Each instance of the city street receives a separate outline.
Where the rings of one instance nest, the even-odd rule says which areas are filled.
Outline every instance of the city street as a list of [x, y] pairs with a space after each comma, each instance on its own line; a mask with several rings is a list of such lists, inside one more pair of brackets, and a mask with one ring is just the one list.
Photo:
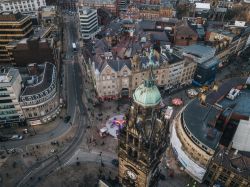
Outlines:
[[[83, 136], [86, 130], [84, 130], [89, 122], [87, 115], [87, 111], [82, 99], [82, 95], [84, 84], [82, 81], [82, 77], [83, 77], [78, 58], [77, 54], [74, 54], [72, 47], [72, 43], [78, 41], [77, 29], [74, 21], [72, 17], [68, 17], [64, 25], [65, 44], [66, 52], [65, 54], [66, 60], [64, 63], [65, 94], [67, 103], [67, 114], [73, 117], [74, 126], [76, 124], [78, 128], [70, 145], [63, 151], [43, 161], [39, 162], [27, 170], [24, 177], [20, 181], [16, 186], [33, 186], [38, 183], [41, 179], [45, 177], [62, 165], [73, 155], [77, 148], [80, 144]], [[76, 115], [76, 121], [74, 119]]]
[[[81, 80], [81, 70], [78, 63], [78, 58], [76, 54], [74, 54], [72, 47], [72, 43], [78, 40], [77, 30], [74, 20], [73, 22], [73, 17], [66, 16], [65, 29], [64, 27], [65, 33], [65, 52], [66, 50], [65, 56], [66, 60], [64, 61], [63, 68], [64, 83], [63, 85], [62, 94], [66, 102], [67, 108], [66, 115], [61, 117], [64, 117], [68, 115], [71, 116], [71, 122], [74, 122], [77, 106], [81, 98], [82, 91], [80, 87], [75, 85], [82, 85]], [[41, 134], [37, 133], [33, 136], [27, 136], [22, 140], [16, 141], [0, 142], [0, 148], [3, 149], [19, 148], [24, 149], [27, 145], [34, 144], [40, 144], [50, 140], [55, 139], [65, 134], [69, 131], [70, 127], [70, 123], [64, 123], [63, 119], [61, 119], [56, 121], [60, 124], [50, 131]], [[83, 109], [83, 105], [81, 105], [81, 110]]]
[[[59, 76], [63, 79], [60, 92], [66, 107], [60, 117], [53, 122], [54, 126], [49, 130], [40, 133], [38, 132], [31, 136], [25, 135], [24, 140], [0, 142], [1, 149], [6, 151], [13, 148], [20, 150], [20, 157], [27, 157], [32, 155], [26, 148], [34, 144], [33, 151], [35, 146], [52, 143], [59, 140], [61, 145], [64, 140], [60, 139], [65, 135], [70, 134], [71, 138], [60, 151], [56, 152], [54, 150], [40, 160], [38, 158], [27, 168], [22, 176], [15, 176], [19, 180], [13, 185], [19, 187], [30, 187], [42, 185], [44, 181], [50, 180], [52, 175], [55, 175], [60, 168], [65, 168], [70, 167], [78, 163], [86, 164], [90, 163], [107, 165], [107, 167], [112, 167], [112, 160], [117, 159], [118, 145], [117, 138], [109, 136], [101, 137], [99, 133], [101, 128], [105, 126], [107, 120], [116, 115], [120, 115], [126, 113], [129, 106], [129, 100], [126, 101], [126, 104], [122, 104], [118, 101], [106, 101], [95, 107], [93, 106], [96, 98], [89, 70], [89, 64], [84, 60], [91, 55], [86, 48], [81, 48], [81, 40], [79, 36], [78, 22], [75, 14], [71, 12], [67, 14], [63, 14], [63, 61], [61, 65], [62, 69]], [[184, 171], [181, 171], [180, 166], [171, 151], [166, 154], [165, 159], [171, 163], [171, 168], [175, 173], [175, 177], [170, 177], [168, 168], [164, 166], [164, 162], [161, 163], [161, 174], [165, 176], [167, 180], [160, 180], [159, 187], [181, 187], [192, 181]], [[194, 86], [190, 85], [189, 87], [176, 90], [162, 94], [162, 99], [165, 106], [173, 106], [174, 110], [170, 120], [172, 120], [181, 109], [191, 100], [187, 95], [186, 90]], [[215, 82], [219, 84], [225, 79], [232, 77], [238, 63], [232, 63], [219, 71]], [[174, 106], [171, 99], [178, 98], [184, 103], [179, 106]], [[65, 124], [64, 119], [65, 116], [70, 116], [69, 122]], [[72, 44], [76, 44], [76, 50]], [[72, 6], [67, 4], [64, 6]], [[238, 75], [236, 72], [234, 75]]]

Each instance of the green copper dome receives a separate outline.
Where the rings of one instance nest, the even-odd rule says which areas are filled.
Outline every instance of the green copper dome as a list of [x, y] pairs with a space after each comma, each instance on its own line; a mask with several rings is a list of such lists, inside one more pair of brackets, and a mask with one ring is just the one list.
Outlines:
[[135, 102], [140, 105], [147, 107], [158, 105], [161, 101], [162, 100], [161, 95], [156, 85], [155, 85], [153, 80], [146, 80], [143, 85], [142, 83], [135, 91], [133, 95], [134, 102]]

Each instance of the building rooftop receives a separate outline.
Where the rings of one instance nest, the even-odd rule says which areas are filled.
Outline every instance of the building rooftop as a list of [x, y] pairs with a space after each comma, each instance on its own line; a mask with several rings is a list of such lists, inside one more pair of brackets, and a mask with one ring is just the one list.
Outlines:
[[236, 113], [241, 114], [239, 115], [244, 115], [249, 117], [250, 115], [250, 91], [249, 89], [245, 89], [240, 91], [240, 95], [233, 100], [225, 99], [224, 99], [217, 103], [220, 105], [224, 108], [230, 107], [231, 106], [235, 104], [237, 105], [233, 108], [233, 112]]
[[16, 79], [19, 74], [19, 73], [18, 69], [10, 68], [3, 68], [2, 70], [1, 68], [0, 75], [0, 84], [3, 86], [7, 86], [12, 84]]
[[230, 150], [229, 153], [227, 152], [225, 148], [221, 148], [217, 153], [214, 158], [214, 162], [215, 162], [220, 165], [221, 165], [225, 168], [234, 172], [241, 176], [242, 176], [247, 179], [250, 180], [250, 155], [248, 155], [246, 156], [240, 153], [235, 154], [235, 150]]
[[202, 64], [203, 63], [210, 59], [212, 59], [214, 57], [216, 50], [216, 49], [210, 46], [203, 45], [199, 44], [193, 44], [193, 45], [182, 47], [181, 46], [181, 51], [184, 53], [182, 54], [186, 54], [194, 56], [197, 60], [197, 62]]
[[127, 59], [128, 60], [123, 60], [119, 59], [115, 60], [116, 59], [103, 59], [105, 60], [100, 59], [96, 59], [94, 60], [95, 64], [95, 68], [100, 72], [108, 65], [115, 71], [117, 72], [121, 70], [124, 66], [127, 66], [130, 70], [131, 68], [131, 61]]
[[[212, 149], [216, 148], [220, 139], [222, 133], [218, 131], [215, 129], [211, 129], [208, 124], [215, 120], [216, 115], [220, 114], [221, 111], [217, 109], [211, 105], [205, 106], [201, 105], [199, 100], [195, 99], [188, 105], [187, 106], [183, 112], [183, 119], [188, 129], [193, 135], [195, 137], [201, 142], [207, 146]], [[213, 133], [211, 134], [208, 133]]]
[[90, 14], [94, 12], [96, 12], [96, 10], [94, 9], [92, 9], [88, 7], [79, 7], [79, 14], [82, 15], [86, 15]]
[[[238, 125], [237, 129], [234, 135], [232, 142], [233, 142], [232, 147], [233, 148], [240, 151], [247, 152], [249, 153], [249, 157], [250, 155], [250, 143], [249, 145], [250, 139], [250, 121], [249, 119], [247, 120], [240, 120], [239, 124]], [[249, 115], [248, 116], [249, 118]]]
[[25, 87], [25, 88], [22, 94], [21, 93], [21, 97], [30, 96], [41, 93], [42, 92], [48, 88], [49, 88], [52, 83], [53, 79], [55, 79], [55, 65], [47, 62], [48, 63], [45, 63], [44, 71], [43, 71], [42, 75], [39, 76], [38, 81], [36, 84], [29, 86]]
[[176, 27], [176, 35], [189, 36], [197, 36], [198, 38], [198, 35], [190, 26], [186, 20], [182, 20], [184, 21], [178, 23]]
[[7, 11], [4, 11], [0, 12], [0, 22], [16, 22], [21, 20], [27, 17], [27, 16], [24, 15], [19, 12]]
[[[217, 119], [223, 110], [229, 107], [234, 106], [233, 113], [237, 113], [241, 116], [250, 116], [250, 105], [249, 107], [250, 99], [250, 90], [244, 89], [246, 90], [241, 90], [240, 94], [235, 100], [231, 101], [225, 97], [231, 89], [231, 88], [246, 84], [247, 78], [233, 78], [233, 79], [226, 80], [218, 90], [213, 92], [207, 96], [205, 101], [206, 105], [202, 105], [198, 99], [193, 100], [190, 104], [186, 106], [185, 110], [183, 112], [183, 119], [189, 131], [201, 142], [212, 149], [216, 148], [220, 140], [222, 133], [216, 129], [211, 127], [216, 123]], [[216, 102], [223, 107], [221, 108], [215, 105]]]
[[237, 87], [239, 85], [244, 85], [246, 83], [247, 79], [247, 77], [234, 77], [236, 78], [232, 78], [224, 82], [223, 83], [218, 89], [218, 91], [210, 93], [206, 98], [206, 102], [212, 105], [221, 100], [231, 89], [232, 88]]

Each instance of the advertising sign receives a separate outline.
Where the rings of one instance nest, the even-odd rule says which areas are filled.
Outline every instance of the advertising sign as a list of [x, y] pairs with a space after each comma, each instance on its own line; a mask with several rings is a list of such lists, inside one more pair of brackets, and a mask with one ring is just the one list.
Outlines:
[[171, 137], [171, 144], [174, 150], [174, 152], [179, 161], [180, 161], [187, 172], [194, 176], [199, 182], [202, 182], [204, 176], [207, 170], [197, 164], [190, 158], [189, 157], [182, 149], [182, 144], [178, 138], [176, 132], [175, 127], [173, 127]]

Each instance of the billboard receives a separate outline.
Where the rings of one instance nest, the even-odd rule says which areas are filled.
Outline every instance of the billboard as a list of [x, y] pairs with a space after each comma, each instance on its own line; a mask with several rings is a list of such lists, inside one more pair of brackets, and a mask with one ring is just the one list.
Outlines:
[[188, 173], [190, 173], [194, 178], [200, 182], [202, 182], [204, 176], [206, 172], [206, 169], [200, 166], [191, 159], [189, 157], [182, 149], [182, 144], [178, 138], [176, 133], [175, 126], [175, 124], [172, 129], [171, 138], [171, 144], [174, 151], [179, 161], [180, 161], [187, 172]]

